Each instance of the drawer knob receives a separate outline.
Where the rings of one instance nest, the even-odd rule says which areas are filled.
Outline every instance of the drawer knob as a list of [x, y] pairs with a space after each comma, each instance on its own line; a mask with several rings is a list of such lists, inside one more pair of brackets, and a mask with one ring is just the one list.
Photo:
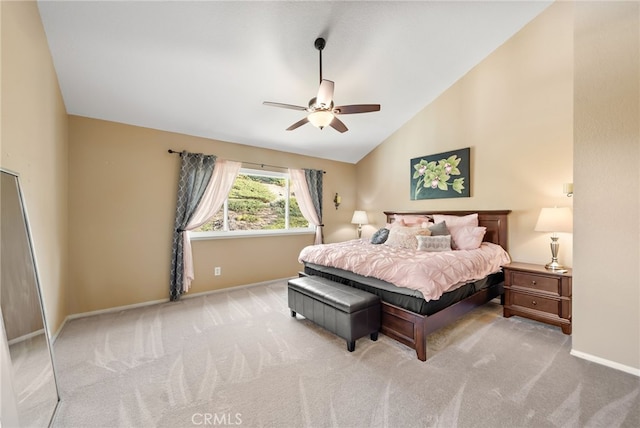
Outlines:
[[533, 305], [537, 305], [537, 303], [534, 299], [532, 302]]
[[534, 280], [531, 281], [532, 285], [536, 285], [536, 281]]

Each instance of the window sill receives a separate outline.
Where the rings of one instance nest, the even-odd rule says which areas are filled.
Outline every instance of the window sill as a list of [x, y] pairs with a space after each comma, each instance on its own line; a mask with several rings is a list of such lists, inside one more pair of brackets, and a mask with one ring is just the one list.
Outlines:
[[262, 230], [240, 231], [218, 232], [190, 232], [190, 239], [193, 241], [200, 240], [223, 239], [244, 238], [267, 237], [279, 236], [298, 235], [311, 235], [315, 234], [315, 230], [311, 229], [291, 229], [289, 230]]

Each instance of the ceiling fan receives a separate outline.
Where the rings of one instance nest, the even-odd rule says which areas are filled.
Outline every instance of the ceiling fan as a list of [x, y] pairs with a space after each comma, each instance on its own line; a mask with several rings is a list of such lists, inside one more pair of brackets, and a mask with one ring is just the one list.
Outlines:
[[325, 38], [317, 38], [314, 43], [315, 48], [319, 51], [320, 79], [320, 86], [317, 95], [309, 101], [308, 107], [265, 101], [264, 105], [309, 112], [309, 114], [304, 118], [290, 126], [286, 130], [291, 131], [309, 122], [321, 129], [328, 125], [342, 133], [346, 132], [348, 128], [336, 115], [374, 112], [380, 110], [380, 104], [365, 104], [334, 106], [333, 98], [334, 86], [334, 81], [323, 79], [322, 74], [322, 51], [326, 44]]

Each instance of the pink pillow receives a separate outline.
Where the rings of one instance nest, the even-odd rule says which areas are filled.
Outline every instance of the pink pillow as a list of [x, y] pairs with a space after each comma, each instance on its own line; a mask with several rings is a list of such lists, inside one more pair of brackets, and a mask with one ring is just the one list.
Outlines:
[[427, 223], [431, 220], [429, 216], [425, 215], [408, 215], [394, 214], [395, 222], [401, 221], [407, 226], [411, 226], [422, 225], [423, 223]]
[[385, 227], [389, 229], [396, 227], [420, 227], [424, 229], [429, 227], [429, 226], [433, 225], [433, 223], [426, 221], [416, 223], [412, 223], [410, 224], [405, 222], [405, 219], [399, 218], [401, 219], [396, 219], [391, 223], [387, 223]]
[[469, 250], [476, 249], [480, 247], [484, 236], [486, 232], [486, 227], [477, 227], [466, 226], [462, 227], [456, 227], [450, 228], [452, 239], [455, 243], [455, 248], [461, 250]]
[[401, 219], [397, 220], [395, 220], [391, 223], [387, 223], [386, 226], [387, 229], [389, 229], [397, 227], [407, 227], [408, 225], [404, 223], [405, 222]]
[[445, 222], [448, 228], [455, 227], [469, 226], [478, 227], [478, 213], [474, 213], [464, 216], [445, 215], [439, 214], [434, 214], [433, 219], [435, 223]]

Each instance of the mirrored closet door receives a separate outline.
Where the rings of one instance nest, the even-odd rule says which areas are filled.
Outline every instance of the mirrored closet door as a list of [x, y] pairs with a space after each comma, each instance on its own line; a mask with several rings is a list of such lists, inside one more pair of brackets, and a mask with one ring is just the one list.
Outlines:
[[[20, 187], [18, 175], [12, 172], [0, 169], [0, 245], [0, 306], [2, 317], [2, 358], [2, 389], [3, 397], [2, 412], [3, 426], [44, 427], [50, 425], [59, 401], [52, 356], [42, 302], [42, 297], [24, 201]], [[8, 354], [10, 358], [3, 358]]]

